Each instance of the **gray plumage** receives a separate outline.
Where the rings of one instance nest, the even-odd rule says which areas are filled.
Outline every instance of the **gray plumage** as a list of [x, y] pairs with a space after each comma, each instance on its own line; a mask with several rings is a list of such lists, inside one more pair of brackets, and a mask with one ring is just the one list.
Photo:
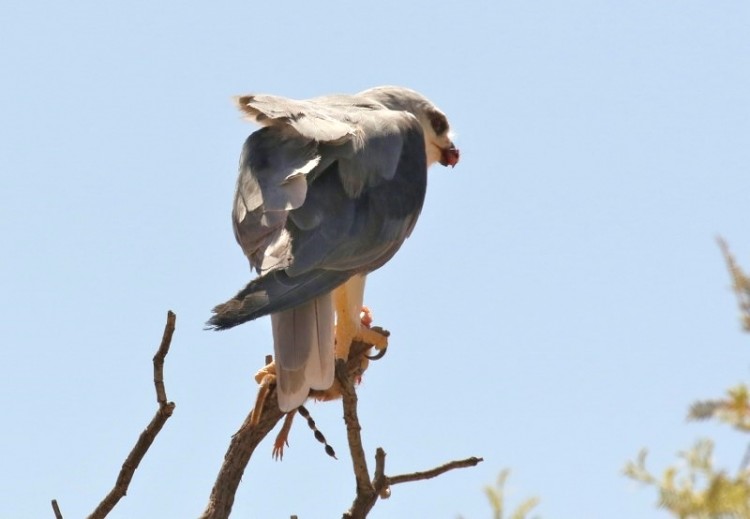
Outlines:
[[[354, 276], [367, 274], [389, 261], [412, 231], [424, 202], [428, 164], [438, 161], [453, 166], [458, 160], [458, 152], [450, 140], [444, 114], [417, 92], [399, 87], [379, 87], [354, 95], [336, 95], [301, 101], [266, 95], [250, 95], [236, 98], [241, 111], [263, 127], [249, 136], [243, 147], [232, 215], [235, 237], [259, 276], [229, 301], [216, 307], [208, 325], [216, 329], [225, 329], [271, 313], [280, 406], [285, 412], [300, 406], [311, 389], [327, 389], [333, 382], [334, 309], [331, 292]], [[354, 289], [364, 291], [364, 278]], [[361, 294], [354, 300], [361, 306]]]

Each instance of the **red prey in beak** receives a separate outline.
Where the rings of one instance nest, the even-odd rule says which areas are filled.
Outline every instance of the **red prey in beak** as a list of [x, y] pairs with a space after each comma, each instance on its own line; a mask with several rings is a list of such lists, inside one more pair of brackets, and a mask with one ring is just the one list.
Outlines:
[[452, 142], [449, 148], [441, 148], [441, 157], [439, 163], [444, 166], [449, 166], [454, 167], [459, 161], [460, 156], [460, 152]]

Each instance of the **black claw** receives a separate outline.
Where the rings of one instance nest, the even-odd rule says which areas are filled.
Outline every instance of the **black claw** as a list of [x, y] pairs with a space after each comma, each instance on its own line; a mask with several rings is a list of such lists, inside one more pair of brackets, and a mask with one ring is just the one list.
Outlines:
[[377, 354], [371, 356], [369, 355], [365, 355], [366, 358], [374, 361], [383, 358], [386, 353], [388, 349], [386, 345], [382, 350], [379, 350]]

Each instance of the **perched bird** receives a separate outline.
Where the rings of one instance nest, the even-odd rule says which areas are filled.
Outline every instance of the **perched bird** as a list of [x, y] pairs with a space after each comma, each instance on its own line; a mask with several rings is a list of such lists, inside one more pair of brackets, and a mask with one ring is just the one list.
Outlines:
[[445, 166], [456, 166], [460, 153], [451, 140], [449, 124], [444, 113], [418, 92], [402, 87], [382, 86], [353, 95], [332, 95], [303, 101], [268, 95], [247, 95], [236, 98], [240, 111], [263, 128], [249, 135], [242, 150], [232, 216], [235, 237], [258, 276], [228, 302], [216, 306], [207, 326], [223, 330], [270, 313], [272, 321], [278, 398], [281, 411], [289, 412], [303, 403], [312, 389], [327, 390], [333, 383], [335, 358], [347, 358], [352, 340], [362, 340], [383, 347], [386, 340], [360, 323], [366, 275], [390, 260], [414, 228], [424, 202], [428, 167], [437, 162]]

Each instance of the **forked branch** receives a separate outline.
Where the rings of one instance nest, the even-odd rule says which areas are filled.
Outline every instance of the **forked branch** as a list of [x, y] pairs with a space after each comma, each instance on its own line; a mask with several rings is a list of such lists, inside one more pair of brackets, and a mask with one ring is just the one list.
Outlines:
[[[175, 328], [176, 316], [173, 312], [169, 310], [161, 343], [153, 359], [155, 389], [157, 402], [159, 406], [153, 418], [139, 437], [135, 445], [127, 457], [123, 464], [113, 488], [88, 517], [88, 519], [104, 519], [126, 493], [135, 471], [153, 443], [155, 439], [174, 410], [175, 404], [167, 400], [163, 371], [165, 359], [170, 347]], [[52, 505], [56, 519], [62, 519], [62, 515], [56, 500], [52, 500]]]
[[356, 483], [356, 495], [350, 509], [343, 514], [343, 519], [365, 519], [379, 498], [387, 499], [391, 492], [390, 487], [395, 484], [430, 479], [457, 468], [474, 467], [484, 459], [475, 457], [453, 461], [429, 470], [394, 476], [390, 477], [385, 475], [385, 464], [386, 452], [381, 448], [377, 448], [375, 458], [376, 465], [373, 480], [370, 479], [361, 438], [361, 427], [357, 412], [357, 405], [358, 401], [351, 369], [342, 361], [337, 361], [336, 368], [336, 376], [342, 396], [347, 435]]

